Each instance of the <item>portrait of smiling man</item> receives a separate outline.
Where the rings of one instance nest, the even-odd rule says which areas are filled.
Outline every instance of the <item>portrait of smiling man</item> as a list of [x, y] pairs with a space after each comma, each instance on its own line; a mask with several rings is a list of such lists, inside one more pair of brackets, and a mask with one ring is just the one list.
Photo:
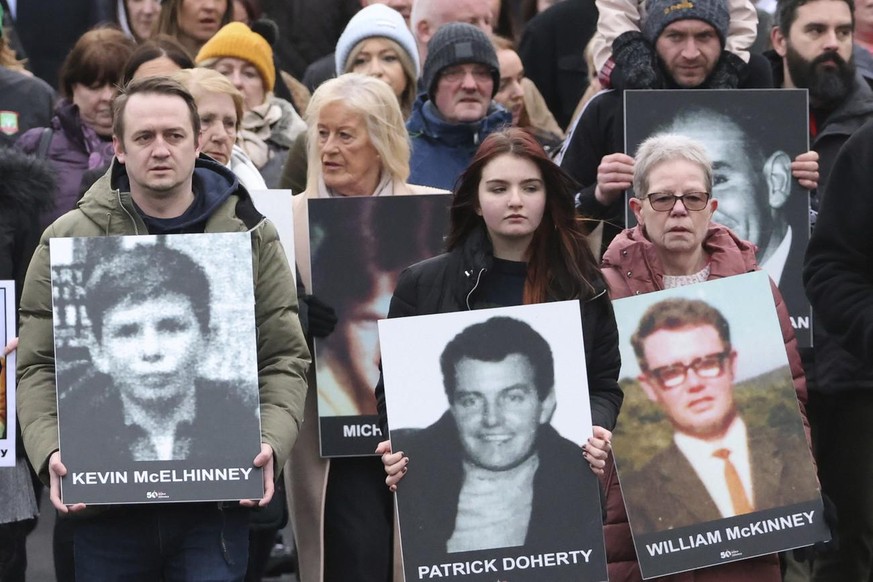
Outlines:
[[404, 491], [415, 492], [411, 497], [398, 496], [399, 514], [403, 529], [417, 534], [403, 539], [405, 557], [415, 563], [427, 556], [438, 561], [453, 553], [516, 547], [554, 549], [588, 526], [600, 531], [601, 519], [597, 505], [588, 502], [596, 489], [580, 447], [562, 435], [550, 424], [556, 408], [555, 379], [555, 357], [547, 340], [524, 321], [506, 316], [494, 316], [460, 330], [447, 344], [438, 358], [449, 408], [436, 422], [422, 429], [392, 429], [392, 439], [396, 439], [417, 468], [404, 476]]
[[671, 298], [648, 305], [630, 339], [640, 370], [637, 380], [646, 397], [658, 407], [673, 430], [672, 442], [635, 471], [621, 473], [621, 484], [632, 528], [635, 535], [672, 529], [803, 502], [815, 499], [819, 491], [810, 468], [811, 456], [801, 430], [794, 434], [767, 422], [762, 425], [741, 413], [735, 398], [739, 350], [732, 342], [729, 322], [719, 310], [701, 299]]

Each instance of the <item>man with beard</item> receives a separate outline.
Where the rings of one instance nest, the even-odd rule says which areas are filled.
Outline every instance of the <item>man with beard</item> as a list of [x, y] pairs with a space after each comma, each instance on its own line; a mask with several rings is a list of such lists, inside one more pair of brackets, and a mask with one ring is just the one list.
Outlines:
[[[873, 92], [856, 70], [853, 56], [854, 0], [780, 0], [777, 6], [776, 23], [770, 35], [774, 51], [768, 54], [773, 64], [773, 73], [777, 86], [788, 88], [806, 88], [809, 93], [810, 117], [810, 135], [812, 147], [820, 156], [820, 186], [826, 186], [831, 167], [838, 150], [851, 134], [873, 116]], [[823, 188], [812, 195], [812, 208], [816, 211], [823, 192]]]
[[[873, 442], [852, 419], [873, 409], [869, 391], [873, 386], [873, 378], [868, 361], [863, 361], [844, 349], [844, 338], [826, 333], [822, 324], [833, 318], [827, 313], [818, 314], [826, 305], [811, 289], [809, 279], [821, 266], [821, 245], [814, 245], [815, 235], [811, 241], [804, 277], [813, 310], [814, 349], [801, 349], [809, 394], [807, 410], [822, 489], [837, 507], [839, 550], [816, 557], [813, 580], [867, 580], [870, 572], [873, 520], [869, 491], [873, 485], [870, 449], [862, 446]], [[809, 92], [811, 145], [820, 154], [821, 188], [812, 194], [811, 207], [817, 212], [820, 201], [833, 192], [835, 206], [857, 207], [847, 202], [847, 196], [858, 196], [859, 192], [846, 192], [847, 181], [829, 180], [838, 150], [873, 114], [873, 93], [856, 69], [853, 56], [854, 0], [780, 0], [777, 6], [776, 24], [770, 36], [775, 51], [769, 54], [774, 64], [774, 78], [785, 87], [807, 88]], [[844, 456], [844, 451], [852, 451], [851, 458]], [[840, 246], [830, 246], [831, 251], [840, 250]], [[856, 246], [852, 253], [864, 252]]]

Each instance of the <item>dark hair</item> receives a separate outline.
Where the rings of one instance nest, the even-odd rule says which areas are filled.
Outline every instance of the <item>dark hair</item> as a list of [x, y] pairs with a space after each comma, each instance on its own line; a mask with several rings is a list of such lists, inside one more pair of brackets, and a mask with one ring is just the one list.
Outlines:
[[637, 328], [631, 338], [631, 343], [641, 369], [646, 370], [646, 364], [643, 344], [645, 339], [659, 330], [677, 330], [688, 327], [711, 326], [715, 328], [726, 349], [730, 349], [731, 344], [729, 324], [723, 315], [716, 309], [703, 300], [676, 298], [660, 301], [648, 307], [641, 318]]
[[159, 242], [146, 251], [143, 246], [113, 249], [112, 254], [98, 264], [87, 279], [84, 291], [84, 306], [92, 326], [92, 332], [97, 340], [101, 342], [103, 321], [105, 314], [123, 302], [139, 303], [170, 294], [176, 294], [188, 299], [203, 334], [208, 334], [210, 323], [210, 283], [202, 267], [185, 252], [169, 247]]
[[554, 360], [551, 348], [544, 338], [525, 322], [507, 316], [498, 316], [467, 327], [453, 338], [445, 347], [440, 357], [440, 362], [445, 390], [449, 401], [453, 402], [457, 386], [456, 367], [463, 358], [488, 362], [499, 362], [513, 354], [519, 354], [527, 357], [534, 371], [534, 379], [539, 399], [544, 400], [551, 392], [554, 386]]
[[127, 60], [123, 70], [121, 85], [123, 86], [129, 83], [138, 69], [145, 63], [165, 57], [172, 61], [182, 69], [190, 69], [195, 67], [194, 63], [183, 46], [173, 37], [164, 34], [160, 34], [139, 45]]
[[[774, 22], [787, 39], [791, 26], [796, 19], [798, 7], [819, 0], [778, 0], [777, 3], [774, 18]], [[855, 25], [854, 9], [855, 7], [854, 0], [843, 0], [849, 6], [851, 17], [853, 30]]]
[[[347, 318], [360, 303], [374, 294], [381, 274], [397, 274], [409, 265], [439, 254], [441, 246], [447, 208], [443, 196], [401, 196], [386, 200], [338, 200], [322, 204], [320, 213], [313, 213], [309, 225], [312, 236], [312, 271], [317, 273], [318, 295], [335, 309], [340, 320]], [[394, 237], [383, 236], [387, 229]], [[349, 264], [347, 268], [338, 268], [344, 264]], [[414, 214], [417, 220], [408, 220]]]
[[72, 98], [73, 85], [80, 84], [89, 87], [101, 86], [106, 84], [117, 85], [121, 78], [125, 63], [136, 47], [135, 41], [113, 25], [102, 25], [89, 30], [78, 39], [61, 67], [59, 75], [59, 86], [64, 97]]
[[595, 291], [592, 282], [601, 278], [597, 263], [588, 245], [581, 221], [575, 211], [574, 196], [577, 191], [576, 184], [562, 169], [552, 162], [532, 134], [521, 128], [509, 128], [489, 135], [482, 143], [468, 167], [459, 178], [455, 188], [447, 246], [449, 251], [460, 245], [476, 228], [484, 228], [484, 220], [475, 212], [479, 207], [478, 193], [483, 169], [492, 160], [504, 154], [509, 154], [533, 161], [541, 171], [546, 193], [546, 206], [542, 221], [536, 230], [528, 250], [528, 266], [524, 292], [524, 304], [539, 303], [552, 298], [561, 300], [589, 298]]
[[[516, 15], [515, 6], [519, 2], [504, 0], [500, 0], [500, 8], [498, 18], [493, 24], [493, 31], [495, 34], [508, 39], [519, 40], [523, 26], [518, 23], [518, 19]], [[520, 16], [521, 10], [519, 6], [518, 15]]]
[[[259, 0], [240, 0], [248, 18], [248, 23], [250, 26], [261, 17], [263, 12]], [[229, 0], [229, 3], [232, 14], [233, 12], [234, 4], [234, 0]]]
[[178, 82], [168, 77], [156, 76], [135, 80], [121, 88], [112, 105], [113, 111], [113, 133], [123, 144], [124, 127], [123, 113], [130, 96], [140, 93], [160, 94], [180, 97], [188, 107], [192, 124], [193, 134], [196, 140], [200, 133], [201, 125], [199, 116], [194, 98], [188, 90]]
[[[165, 34], [178, 39], [180, 31], [179, 22], [179, 10], [181, 6], [186, 0], [162, 0], [160, 13], [156, 22], [155, 33]], [[231, 22], [233, 14], [233, 0], [226, 0], [226, 9], [220, 21], [220, 28]], [[189, 55], [193, 58], [197, 55]]]

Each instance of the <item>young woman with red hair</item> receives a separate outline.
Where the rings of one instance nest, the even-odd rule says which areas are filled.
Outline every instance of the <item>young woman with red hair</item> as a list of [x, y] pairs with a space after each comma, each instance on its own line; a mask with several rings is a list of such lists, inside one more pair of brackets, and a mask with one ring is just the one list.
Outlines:
[[[408, 267], [400, 276], [389, 309], [388, 318], [574, 299], [580, 302], [594, 436], [582, 445], [582, 452], [595, 474], [601, 474], [610, 447], [609, 443], [623, 397], [617, 382], [620, 365], [617, 329], [606, 286], [574, 208], [575, 187], [571, 179], [549, 159], [535, 138], [524, 129], [514, 128], [488, 135], [456, 185], [451, 212], [451, 223], [446, 253]], [[389, 440], [378, 445], [387, 475], [386, 483], [393, 491], [407, 469], [408, 460], [402, 452], [392, 453]], [[383, 434], [387, 427], [382, 380], [376, 390]]]

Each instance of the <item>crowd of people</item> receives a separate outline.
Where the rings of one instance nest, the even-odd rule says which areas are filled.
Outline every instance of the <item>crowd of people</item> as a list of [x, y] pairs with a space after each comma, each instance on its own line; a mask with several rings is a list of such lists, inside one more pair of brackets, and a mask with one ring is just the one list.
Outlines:
[[[867, 233], [873, 209], [865, 193], [873, 131], [873, 57], [869, 52], [873, 10], [852, 0], [97, 0], [0, 1], [0, 280], [15, 280], [17, 334], [3, 350], [17, 355], [17, 407], [0, 392], [0, 436], [16, 426], [15, 466], [0, 470], [0, 582], [24, 581], [27, 565], [26, 540], [41, 512], [55, 511], [54, 556], [57, 580], [260, 580], [278, 531], [291, 521], [300, 582], [404, 580], [393, 494], [408, 485], [469, 507], [481, 492], [473, 481], [510, 468], [537, 484], [561, 472], [540, 454], [550, 443], [579, 458], [600, 484], [609, 580], [641, 581], [623, 490], [637, 498], [657, 490], [650, 482], [618, 479], [611, 432], [622, 423], [619, 338], [612, 300], [758, 271], [767, 270], [806, 438], [799, 448], [812, 452], [820, 488], [833, 541], [801, 552], [766, 555], [657, 578], [665, 582], [709, 581], [866, 582], [873, 579], [873, 494], [873, 413], [873, 243]], [[251, 463], [263, 470], [264, 498], [233, 503], [173, 503], [98, 507], [63, 503], [55, 373], [52, 238], [247, 232], [251, 235], [261, 446]], [[452, 195], [443, 254], [424, 260], [409, 249], [353, 286], [337, 274], [328, 284], [391, 300], [387, 318], [571, 300], [580, 302], [593, 435], [574, 449], [549, 432], [514, 460], [468, 439], [448, 385], [449, 411], [435, 432], [463, 445], [439, 472], [415, 472], [437, 458], [419, 450], [395, 451], [387, 437], [369, 457], [321, 457], [316, 370], [332, 358], [358, 359], [334, 379], [347, 394], [332, 406], [378, 414], [382, 435], [390, 434], [378, 353], [351, 348], [350, 307], [324, 302], [313, 289], [310, 200], [348, 197]], [[688, 94], [743, 89], [806, 89], [809, 145], [793, 155], [763, 149], [740, 105], [721, 112], [699, 109]], [[193, 384], [212, 335], [187, 308], [155, 324], [153, 301], [141, 293], [116, 301], [137, 317], [124, 341], [154, 325], [165, 333], [199, 332], [195, 348], [175, 358], [138, 348], [127, 351], [142, 366], [117, 366], [128, 384], [152, 384], [157, 376]], [[512, 546], [568, 517], [557, 508], [535, 506], [521, 529], [458, 514], [428, 533], [432, 544], [459, 551], [508, 540]], [[673, 384], [730, 376], [735, 355], [714, 314], [690, 302], [664, 307], [718, 351], [719, 358], [686, 357]], [[628, 90], [674, 91], [677, 115], [635, 150], [625, 139]], [[293, 192], [294, 250], [286, 257], [275, 226], [258, 211], [250, 192], [282, 189]], [[812, 346], [798, 345], [791, 297], [780, 292], [785, 271], [803, 281], [813, 315]], [[743, 422], [732, 403], [714, 426], [673, 419], [677, 437], [720, 442]], [[490, 362], [515, 358], [519, 377], [532, 373], [530, 356], [511, 346], [497, 355], [470, 355], [452, 365], [486, 368]], [[790, 194], [809, 205], [810, 237], [781, 210]], [[671, 405], [653, 374], [641, 386], [669, 416]], [[663, 451], [661, 471], [685, 461], [680, 446]], [[132, 272], [149, 269], [120, 251], [109, 260]], [[324, 252], [365, 254], [339, 235]], [[528, 403], [540, 415], [551, 397], [538, 386]], [[171, 275], [148, 288], [178, 298]], [[712, 507], [713, 520], [746, 512], [726, 504]], [[334, 333], [342, 354], [312, 347]], [[497, 501], [503, 519], [524, 494]], [[378, 237], [368, 215], [352, 231]], [[133, 385], [124, 406], [149, 399]], [[151, 442], [173, 451], [173, 430]], [[643, 337], [637, 356], [644, 368], [651, 355]], [[102, 345], [99, 317], [85, 323]], [[130, 414], [102, 420], [131, 428]]]

